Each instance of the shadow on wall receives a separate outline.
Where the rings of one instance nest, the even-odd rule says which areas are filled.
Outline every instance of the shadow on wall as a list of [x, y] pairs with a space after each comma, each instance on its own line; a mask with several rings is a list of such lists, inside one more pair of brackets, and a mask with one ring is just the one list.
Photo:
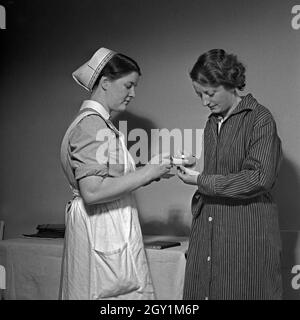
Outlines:
[[275, 191], [275, 195], [279, 210], [279, 219], [281, 232], [282, 246], [282, 266], [283, 288], [283, 300], [300, 300], [300, 178], [297, 173], [297, 169], [293, 163], [288, 159], [284, 157], [281, 168], [277, 185]]
[[168, 219], [165, 221], [145, 221], [141, 220], [142, 233], [146, 235], [162, 235], [183, 236], [189, 236], [190, 230], [189, 226], [185, 225], [183, 218], [185, 213], [182, 209], [176, 208], [172, 208], [167, 214]]
[[[137, 129], [141, 129], [145, 131], [147, 135], [148, 139], [148, 144], [147, 148], [148, 152], [147, 155], [140, 155], [139, 151], [136, 156], [145, 161], [136, 162], [137, 167], [143, 163], [144, 165], [151, 157], [151, 129], [157, 129], [156, 125], [150, 120], [146, 118], [138, 116], [130, 112], [126, 111], [121, 113], [120, 113], [113, 117], [112, 121], [117, 128], [121, 131], [123, 130], [120, 127], [120, 122], [126, 122], [127, 128], [127, 145], [128, 151], [134, 144], [139, 143], [139, 138], [135, 141], [128, 140], [129, 134], [132, 130]], [[135, 158], [134, 154], [131, 155]], [[124, 135], [126, 133], [123, 131]]]
[[288, 159], [284, 157], [282, 162], [277, 185], [275, 191], [275, 195], [277, 202], [279, 210], [279, 218], [280, 226], [281, 230], [300, 230], [300, 177], [297, 173], [297, 169], [293, 163]]
[[[182, 208], [171, 208], [166, 215], [168, 217], [168, 221], [160, 221], [156, 220], [150, 221], [143, 221], [143, 218], [140, 216], [142, 232], [145, 234], [160, 235], [188, 236], [190, 230], [188, 226], [185, 225], [183, 218], [185, 213]], [[132, 113], [125, 111], [113, 117], [112, 121], [116, 127], [120, 129], [119, 124], [120, 121], [127, 121], [127, 135], [131, 131], [135, 129], [143, 129], [147, 133], [148, 139], [148, 149], [147, 159], [150, 160], [151, 156], [151, 129], [159, 129], [152, 121], [146, 118], [140, 117]], [[130, 148], [139, 141], [127, 141], [127, 147], [130, 151]], [[136, 163], [137, 167], [143, 163], [140, 162]], [[140, 157], [139, 153], [136, 155]]]

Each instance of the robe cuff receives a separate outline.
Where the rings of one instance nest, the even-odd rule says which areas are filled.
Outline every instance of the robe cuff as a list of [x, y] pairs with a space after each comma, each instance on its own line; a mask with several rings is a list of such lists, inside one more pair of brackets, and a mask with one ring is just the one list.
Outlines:
[[216, 186], [216, 177], [218, 176], [212, 175], [199, 174], [197, 180], [198, 189], [201, 194], [209, 195], [214, 196], [212, 195], [216, 195], [215, 184]]

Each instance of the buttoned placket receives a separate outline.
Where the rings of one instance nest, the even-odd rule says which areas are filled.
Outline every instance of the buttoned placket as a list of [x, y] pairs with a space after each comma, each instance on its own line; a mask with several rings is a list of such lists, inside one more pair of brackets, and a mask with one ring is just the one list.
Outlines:
[[208, 279], [208, 284], [207, 284], [205, 300], [209, 300], [210, 294], [210, 289], [212, 274], [212, 265], [211, 261], [212, 253], [212, 245], [213, 227], [213, 218], [211, 215], [206, 219], [208, 219], [209, 227], [209, 241], [208, 248], [207, 261]]

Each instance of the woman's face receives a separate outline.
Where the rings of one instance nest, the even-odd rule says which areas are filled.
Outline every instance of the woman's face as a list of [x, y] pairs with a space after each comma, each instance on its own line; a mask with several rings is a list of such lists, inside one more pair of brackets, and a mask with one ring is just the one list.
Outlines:
[[106, 100], [108, 108], [112, 111], [116, 111], [118, 112], [126, 110], [126, 107], [129, 103], [135, 96], [135, 88], [137, 85], [139, 78], [138, 72], [133, 72], [125, 76], [116, 80], [109, 80], [106, 89]]
[[225, 89], [222, 85], [216, 87], [206, 86], [201, 85], [197, 82], [193, 81], [193, 86], [196, 93], [201, 99], [204, 106], [207, 106], [213, 114], [218, 114], [225, 118], [226, 116], [237, 100], [237, 97], [233, 89], [229, 90]]

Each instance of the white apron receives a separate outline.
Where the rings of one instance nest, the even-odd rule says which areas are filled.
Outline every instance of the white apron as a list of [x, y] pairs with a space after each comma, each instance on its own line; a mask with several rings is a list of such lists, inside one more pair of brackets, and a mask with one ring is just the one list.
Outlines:
[[[135, 200], [131, 193], [118, 200], [99, 205], [86, 206], [80, 196], [78, 185], [68, 161], [69, 143], [69, 135], [73, 128], [87, 115], [94, 114], [100, 116], [99, 112], [89, 109], [75, 119], [68, 129], [64, 137], [61, 148], [61, 159], [63, 168], [68, 179], [74, 196], [66, 207], [65, 223], [66, 227], [60, 291], [60, 299], [78, 299], [83, 300], [106, 299], [154, 299], [154, 291], [147, 263]], [[124, 174], [135, 170], [135, 162], [125, 146], [123, 134], [119, 132], [122, 149], [124, 153]], [[110, 126], [107, 120], [103, 119]]]

